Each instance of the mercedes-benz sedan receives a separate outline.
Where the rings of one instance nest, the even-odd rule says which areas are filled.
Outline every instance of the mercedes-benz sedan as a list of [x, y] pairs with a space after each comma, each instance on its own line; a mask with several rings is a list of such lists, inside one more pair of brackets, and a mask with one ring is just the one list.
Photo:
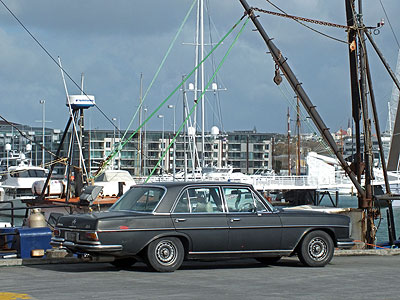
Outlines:
[[159, 272], [171, 272], [180, 267], [185, 259], [253, 257], [263, 263], [277, 262], [283, 256], [297, 255], [302, 263], [307, 266], [319, 267], [324, 266], [331, 261], [335, 248], [351, 248], [354, 244], [350, 236], [351, 225], [350, 218], [342, 215], [311, 211], [275, 209], [250, 185], [230, 182], [170, 182], [135, 185], [127, 192], [106, 212], [63, 216], [58, 220], [52, 241], [52, 245], [66, 248], [75, 253], [97, 256], [111, 256], [115, 258], [113, 264], [119, 267], [127, 267], [135, 263], [138, 259], [146, 261], [149, 267]]

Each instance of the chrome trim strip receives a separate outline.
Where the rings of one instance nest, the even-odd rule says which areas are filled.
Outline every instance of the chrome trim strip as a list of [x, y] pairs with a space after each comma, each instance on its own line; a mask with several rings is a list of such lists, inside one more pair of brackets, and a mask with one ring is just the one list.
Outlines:
[[314, 224], [310, 225], [304, 224], [300, 225], [300, 224], [298, 225], [282, 225], [283, 228], [300, 228], [305, 227], [309, 228], [322, 227], [328, 227], [333, 228], [331, 227], [338, 228], [347, 228], [350, 226], [346, 225], [332, 225]]
[[169, 215], [179, 215], [184, 214], [193, 216], [191, 215], [216, 215], [220, 216], [222, 215], [224, 216], [228, 214], [226, 212], [222, 212], [218, 211], [220, 212], [174, 212]]
[[255, 225], [251, 226], [232, 226], [228, 228], [233, 230], [236, 229], [256, 229], [269, 228], [273, 229], [271, 228], [281, 228], [283, 227], [279, 225], [273, 226], [274, 225], [270, 226], [257, 226]]
[[140, 229], [137, 228], [133, 229], [118, 229], [100, 230], [96, 231], [99, 233], [106, 232], [126, 232], [143, 231], [175, 231], [175, 228], [144, 228]]
[[226, 229], [226, 230], [233, 229], [253, 229], [272, 228], [270, 229], [277, 228], [281, 228], [281, 226], [243, 226], [239, 227], [219, 226], [215, 226], [211, 227], [179, 227], [175, 229], [176, 228], [153, 228], [131, 229], [124, 229], [98, 230], [97, 232], [101, 233], [102, 232], [125, 232], [146, 231], [173, 231], [192, 230], [205, 230]]
[[79, 229], [68, 227], [55, 227], [62, 231], [66, 231], [77, 232], [75, 231], [82, 232], [94, 232], [98, 231], [95, 229]]
[[197, 254], [202, 254], [200, 255], [207, 254], [243, 254], [262, 253], [287, 253], [292, 253], [293, 250], [242, 250], [244, 251], [239, 250], [237, 251], [209, 251], [191, 252], [187, 253], [190, 255]]

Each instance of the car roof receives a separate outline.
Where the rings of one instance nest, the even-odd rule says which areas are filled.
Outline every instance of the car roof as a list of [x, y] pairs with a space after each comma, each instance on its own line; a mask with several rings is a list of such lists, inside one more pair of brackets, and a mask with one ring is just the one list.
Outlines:
[[138, 184], [141, 185], [150, 185], [154, 186], [154, 185], [158, 186], [162, 186], [168, 189], [168, 188], [172, 188], [188, 186], [205, 185], [227, 185], [244, 186], [248, 187], [252, 185], [250, 184], [237, 182], [219, 181], [168, 181], [164, 182], [151, 182], [143, 184]]

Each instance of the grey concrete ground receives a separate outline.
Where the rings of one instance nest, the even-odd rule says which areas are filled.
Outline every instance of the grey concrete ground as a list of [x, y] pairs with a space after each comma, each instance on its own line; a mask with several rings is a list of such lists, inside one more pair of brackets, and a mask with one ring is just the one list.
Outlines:
[[126, 270], [119, 270], [107, 263], [51, 264], [12, 266], [4, 266], [0, 268], [0, 295], [5, 292], [27, 294], [33, 299], [191, 299], [399, 299], [400, 295], [399, 289], [400, 277], [399, 273], [400, 255], [388, 255], [384, 256], [368, 255], [366, 256], [335, 256], [332, 262], [324, 268], [307, 268], [302, 266], [296, 258], [286, 258], [272, 266], [265, 266], [252, 259], [211, 262], [186, 262], [180, 269], [173, 273], [157, 273], [149, 272], [144, 264], [139, 263]]

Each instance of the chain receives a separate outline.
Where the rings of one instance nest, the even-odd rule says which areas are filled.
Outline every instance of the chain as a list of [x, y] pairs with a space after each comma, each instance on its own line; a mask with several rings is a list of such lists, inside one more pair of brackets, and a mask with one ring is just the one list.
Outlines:
[[296, 16], [270, 11], [258, 8], [252, 7], [251, 10], [259, 12], [273, 15], [287, 18], [295, 20], [298, 20], [306, 22], [315, 24], [320, 25], [338, 28], [346, 29], [350, 29], [352, 27], [343, 25], [328, 22], [311, 19]]

